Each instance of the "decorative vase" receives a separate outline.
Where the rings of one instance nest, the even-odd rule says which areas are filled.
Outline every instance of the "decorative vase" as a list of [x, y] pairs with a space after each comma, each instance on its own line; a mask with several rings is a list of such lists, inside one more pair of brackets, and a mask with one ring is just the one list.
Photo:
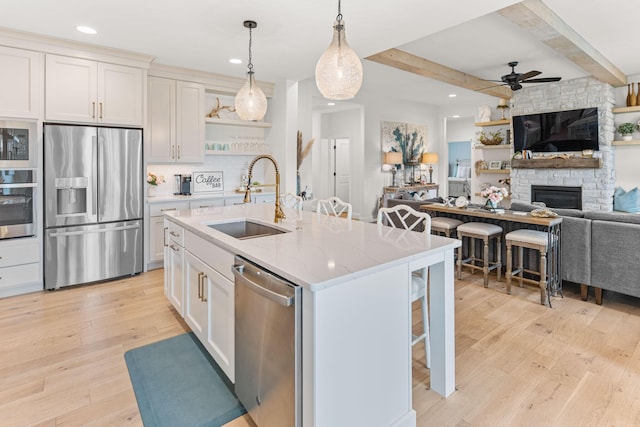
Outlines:
[[155, 197], [157, 194], [157, 186], [149, 185], [147, 188], [147, 193], [148, 197]]
[[628, 91], [626, 99], [626, 107], [631, 106], [631, 84], [628, 84]]
[[631, 83], [631, 89], [630, 102], [630, 106], [636, 106], [637, 104], [637, 100], [634, 83]]
[[498, 208], [499, 206], [499, 202], [492, 201], [491, 199], [487, 199], [487, 201], [485, 207], [490, 210], [494, 210]]
[[636, 105], [640, 106], [640, 81], [638, 84], [637, 82], [638, 88], [637, 92]]

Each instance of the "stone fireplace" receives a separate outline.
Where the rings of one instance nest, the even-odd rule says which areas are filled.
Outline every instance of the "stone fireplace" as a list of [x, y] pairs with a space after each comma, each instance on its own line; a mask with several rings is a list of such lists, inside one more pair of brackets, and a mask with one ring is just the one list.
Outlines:
[[615, 188], [614, 173], [615, 159], [611, 144], [614, 137], [615, 126], [612, 111], [615, 102], [614, 89], [611, 85], [599, 81], [591, 76], [557, 83], [539, 85], [513, 92], [511, 116], [594, 107], [598, 107], [599, 133], [599, 150], [596, 154], [602, 157], [602, 166], [598, 168], [571, 168], [527, 169], [513, 168], [511, 172], [511, 182], [512, 200], [532, 202], [532, 186], [556, 186], [581, 188], [582, 210], [592, 210], [611, 211], [613, 207], [613, 193]]

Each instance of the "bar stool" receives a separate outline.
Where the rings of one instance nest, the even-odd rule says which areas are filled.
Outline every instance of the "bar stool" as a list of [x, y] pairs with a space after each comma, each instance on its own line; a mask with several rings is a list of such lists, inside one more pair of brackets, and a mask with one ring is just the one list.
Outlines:
[[[492, 224], [477, 222], [470, 222], [457, 226], [457, 232], [458, 238], [463, 244], [458, 248], [457, 271], [458, 279], [461, 279], [462, 266], [466, 266], [472, 269], [472, 274], [475, 269], [482, 270], [484, 275], [484, 287], [488, 288], [488, 276], [490, 271], [496, 269], [497, 271], [497, 280], [500, 281], [501, 275], [501, 243], [502, 227]], [[483, 240], [483, 259], [475, 258], [475, 239]], [[495, 239], [495, 244], [496, 252], [495, 261], [491, 262], [489, 258], [489, 243], [491, 239]], [[463, 258], [464, 237], [469, 238], [469, 258]], [[482, 261], [482, 266], [475, 265], [477, 261]]]
[[461, 221], [453, 218], [443, 217], [431, 217], [431, 226], [432, 234], [443, 234], [447, 237], [451, 237], [451, 233], [456, 230], [459, 225], [464, 223]]
[[[518, 275], [520, 288], [525, 281], [536, 283], [534, 280], [522, 278], [524, 272], [534, 274], [539, 276], [539, 282], [537, 282], [540, 288], [541, 304], [546, 304], [547, 276], [547, 267], [548, 235], [546, 232], [524, 229], [508, 232], [505, 237], [506, 245], [507, 264], [506, 271], [506, 290], [507, 294], [511, 294], [511, 281], [513, 275]], [[540, 255], [540, 264], [539, 271], [534, 271], [523, 268], [523, 248], [533, 249], [538, 251]], [[518, 247], [518, 265], [516, 269], [512, 269], [512, 246]]]

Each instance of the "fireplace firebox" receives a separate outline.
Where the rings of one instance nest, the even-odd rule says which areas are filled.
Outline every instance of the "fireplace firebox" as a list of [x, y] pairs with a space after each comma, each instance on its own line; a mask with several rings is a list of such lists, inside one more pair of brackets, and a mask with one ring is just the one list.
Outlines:
[[547, 207], [555, 208], [578, 209], [582, 209], [582, 187], [531, 185], [531, 202], [544, 202]]

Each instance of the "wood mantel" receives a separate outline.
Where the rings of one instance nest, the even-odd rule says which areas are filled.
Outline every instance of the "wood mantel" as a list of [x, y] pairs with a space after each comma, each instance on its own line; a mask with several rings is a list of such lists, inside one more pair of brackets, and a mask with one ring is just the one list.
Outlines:
[[561, 158], [540, 158], [538, 159], [516, 159], [512, 160], [512, 168], [534, 169], [541, 168], [551, 169], [572, 168], [598, 168], [602, 167], [602, 158], [571, 158], [567, 159]]

